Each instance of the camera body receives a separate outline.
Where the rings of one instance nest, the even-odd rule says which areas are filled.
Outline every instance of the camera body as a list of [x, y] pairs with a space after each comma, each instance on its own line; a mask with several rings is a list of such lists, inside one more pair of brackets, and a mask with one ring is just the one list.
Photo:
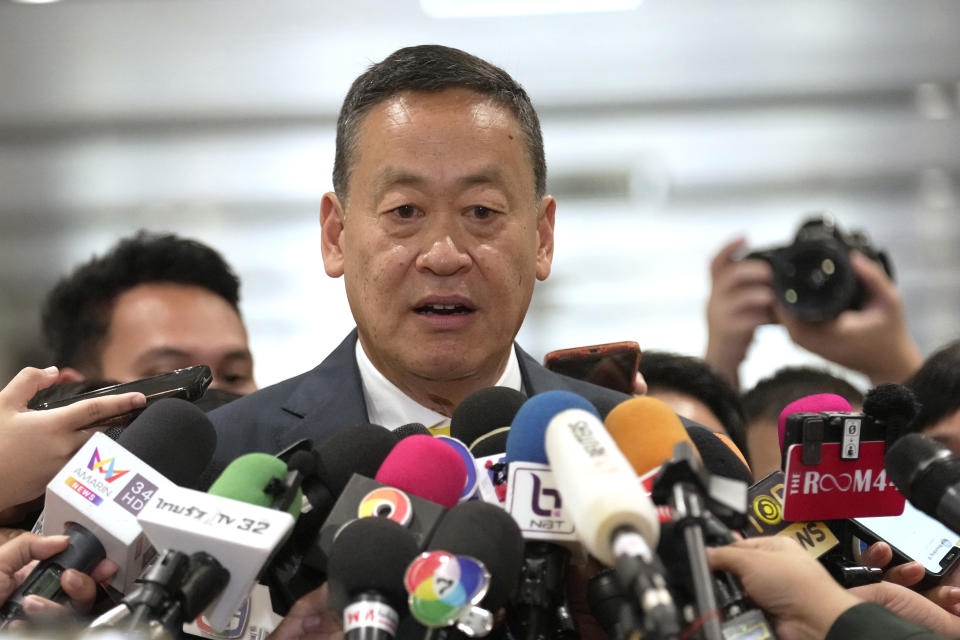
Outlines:
[[844, 310], [861, 308], [864, 297], [864, 290], [851, 265], [848, 253], [855, 249], [882, 266], [888, 276], [893, 277], [893, 269], [886, 252], [873, 246], [864, 231], [845, 232], [827, 215], [816, 215], [805, 220], [798, 230], [792, 243], [785, 246], [751, 252], [743, 259], [763, 259], [771, 265], [773, 272], [773, 287], [776, 297], [791, 313], [804, 322], [819, 322], [833, 318]]

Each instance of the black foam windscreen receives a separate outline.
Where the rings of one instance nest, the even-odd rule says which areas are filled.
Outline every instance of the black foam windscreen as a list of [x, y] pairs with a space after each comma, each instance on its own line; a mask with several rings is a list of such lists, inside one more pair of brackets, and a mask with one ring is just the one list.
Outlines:
[[507, 441], [509, 434], [510, 427], [503, 427], [503, 428], [490, 432], [474, 441], [469, 448], [472, 455], [476, 458], [481, 458], [493, 455], [501, 455], [506, 453]]
[[394, 608], [399, 609], [406, 600], [406, 591], [402, 580], [407, 568], [419, 552], [417, 541], [408, 529], [388, 518], [368, 517], [355, 520], [348, 524], [339, 532], [332, 545], [327, 566], [327, 578], [330, 601], [334, 609], [341, 612], [355, 594], [364, 591], [373, 591], [386, 598]]
[[432, 435], [429, 429], [421, 423], [407, 423], [393, 430], [393, 432], [400, 440], [413, 435]]
[[510, 426], [517, 412], [528, 398], [522, 392], [506, 387], [488, 387], [474, 392], [465, 398], [453, 412], [450, 425], [450, 434], [471, 448], [476, 440], [494, 430]]
[[933, 513], [949, 487], [960, 483], [960, 461], [942, 444], [919, 434], [907, 434], [888, 447], [885, 455], [884, 468], [898, 490], [918, 508], [928, 513]]
[[211, 461], [216, 446], [217, 436], [212, 423], [202, 411], [191, 403], [181, 399], [167, 398], [158, 401], [146, 408], [116, 439], [119, 444], [177, 485], [188, 487], [194, 486]]
[[745, 482], [749, 485], [753, 484], [752, 474], [730, 447], [707, 428], [699, 426], [687, 426], [687, 432], [696, 447], [707, 470], [712, 474]]
[[300, 450], [293, 453], [293, 454], [287, 462], [287, 466], [290, 471], [298, 471], [304, 476], [311, 476], [316, 474], [318, 465], [318, 457], [316, 452], [312, 450]]
[[915, 418], [920, 410], [920, 404], [912, 390], [905, 385], [892, 383], [878, 385], [866, 393], [863, 404], [863, 412], [878, 422], [884, 425], [888, 444], [906, 432], [908, 426]]
[[338, 496], [355, 472], [373, 479], [384, 460], [399, 440], [395, 434], [382, 426], [364, 423], [343, 430], [330, 437], [317, 448], [319, 476], [333, 496]]
[[457, 555], [469, 556], [482, 562], [491, 574], [491, 584], [482, 604], [488, 610], [495, 613], [503, 606], [516, 585], [520, 575], [524, 549], [523, 537], [515, 520], [502, 508], [480, 501], [468, 501], [456, 505], [445, 514], [438, 525], [428, 545], [428, 549], [445, 551]]

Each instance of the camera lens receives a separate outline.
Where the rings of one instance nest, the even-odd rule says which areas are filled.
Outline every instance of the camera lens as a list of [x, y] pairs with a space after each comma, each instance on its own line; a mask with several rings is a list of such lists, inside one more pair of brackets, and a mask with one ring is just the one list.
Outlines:
[[818, 322], [834, 317], [844, 310], [852, 306], [858, 295], [858, 283], [850, 265], [846, 248], [835, 241], [800, 241], [777, 252], [774, 256], [774, 289], [777, 296], [797, 318], [806, 322]]

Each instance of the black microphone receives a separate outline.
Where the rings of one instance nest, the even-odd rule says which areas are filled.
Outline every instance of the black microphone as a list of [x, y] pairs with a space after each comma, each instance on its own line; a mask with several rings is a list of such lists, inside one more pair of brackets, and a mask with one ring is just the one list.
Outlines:
[[955, 531], [960, 529], [960, 460], [941, 444], [920, 434], [907, 434], [888, 448], [885, 455], [884, 466], [889, 477], [904, 496], [916, 507]]
[[394, 432], [398, 439], [402, 439], [414, 435], [432, 435], [429, 429], [421, 423], [413, 423], [405, 424], [395, 429]]
[[[499, 507], [479, 501], [469, 501], [458, 504], [444, 514], [433, 534], [426, 551], [408, 568], [405, 586], [410, 596], [412, 615], [403, 621], [398, 638], [424, 638], [423, 625], [433, 630], [431, 638], [445, 640], [487, 636], [492, 629], [497, 612], [504, 606], [519, 580], [524, 550], [523, 538], [518, 526], [511, 516]], [[460, 570], [457, 584], [449, 580], [436, 558], [436, 554], [459, 556], [461, 563], [479, 562], [479, 568], [486, 572], [485, 580], [470, 580], [478, 574]], [[454, 589], [463, 601], [447, 601], [448, 607], [438, 606], [436, 600], [418, 600], [417, 589], [424, 581], [447, 586], [447, 590]], [[485, 591], [478, 603], [472, 596], [478, 597]]]
[[356, 520], [345, 526], [338, 534], [331, 549], [328, 565], [329, 600], [334, 609], [342, 614], [345, 640], [391, 640], [395, 635], [400, 615], [406, 611], [406, 593], [403, 582], [405, 571], [419, 551], [416, 539], [408, 529], [385, 518], [370, 517]]
[[517, 412], [527, 399], [523, 393], [507, 387], [489, 387], [474, 392], [466, 397], [458, 406], [451, 417], [450, 435], [466, 444], [476, 459], [493, 455], [502, 454], [506, 451], [506, 442], [510, 427]]
[[274, 609], [284, 615], [300, 597], [313, 590], [325, 580], [327, 558], [320, 544], [320, 530], [350, 479], [355, 473], [373, 478], [387, 456], [399, 440], [395, 434], [381, 426], [365, 423], [340, 431], [326, 440], [317, 448], [299, 451], [294, 454], [306, 469], [301, 487], [307, 504], [296, 523], [291, 537], [271, 562], [263, 579], [269, 588]]

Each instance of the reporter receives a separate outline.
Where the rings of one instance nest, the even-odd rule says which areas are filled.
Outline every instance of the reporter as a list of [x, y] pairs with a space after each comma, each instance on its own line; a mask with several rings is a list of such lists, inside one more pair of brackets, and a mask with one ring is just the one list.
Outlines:
[[[64, 535], [52, 536], [40, 536], [30, 533], [24, 533], [0, 546], [0, 604], [10, 596], [29, 574], [38, 560], [44, 560], [64, 550], [68, 545], [69, 537]], [[65, 571], [61, 578], [61, 585], [70, 599], [70, 609], [37, 596], [28, 596], [23, 601], [23, 609], [30, 616], [44, 616], [63, 615], [72, 610], [81, 613], [89, 611], [94, 602], [96, 594], [96, 582], [105, 580], [112, 576], [117, 567], [112, 561], [103, 560], [89, 576], [72, 569]]]
[[[915, 623], [935, 624], [943, 631], [955, 636], [960, 628], [954, 629], [946, 612], [917, 594], [915, 598], [903, 594], [900, 589], [910, 594], [910, 590], [893, 585], [871, 589], [845, 590], [832, 579], [824, 568], [792, 539], [775, 536], [743, 540], [727, 546], [707, 549], [711, 568], [732, 572], [740, 578], [746, 592], [756, 604], [773, 617], [778, 637], [782, 640], [855, 640], [861, 638], [909, 638], [913, 640], [930, 640], [943, 637]], [[878, 605], [895, 604], [900, 617]]]
[[19, 372], [0, 392], [0, 487], [0, 511], [36, 498], [42, 494], [47, 483], [96, 430], [86, 428], [109, 417], [146, 406], [146, 399], [142, 393], [132, 393], [85, 400], [65, 407], [42, 411], [28, 410], [27, 403], [37, 392], [57, 382], [59, 373], [55, 366], [42, 370], [29, 367]]

